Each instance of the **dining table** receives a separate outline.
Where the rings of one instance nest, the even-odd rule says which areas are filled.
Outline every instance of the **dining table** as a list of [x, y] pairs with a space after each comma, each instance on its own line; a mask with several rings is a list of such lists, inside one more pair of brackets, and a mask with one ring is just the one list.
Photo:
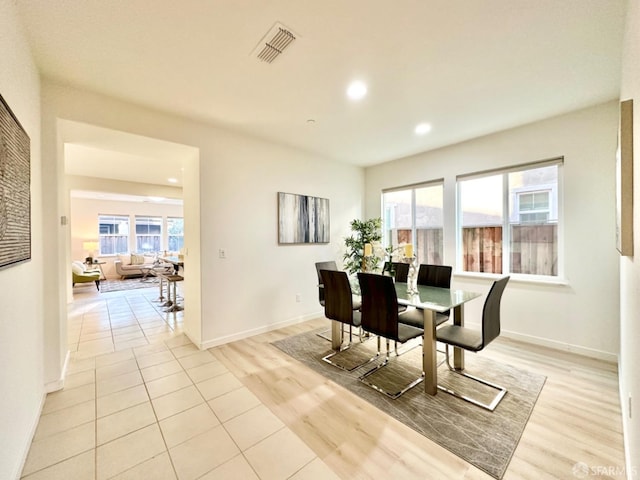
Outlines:
[[[448, 288], [442, 288], [422, 285], [418, 285], [415, 291], [410, 290], [407, 283], [395, 281], [395, 288], [399, 304], [417, 308], [423, 311], [424, 319], [423, 356], [424, 388], [425, 392], [430, 395], [437, 395], [437, 365], [436, 330], [436, 313], [443, 313], [452, 310], [453, 323], [460, 326], [464, 326], [464, 304], [483, 295], [477, 292]], [[334, 349], [340, 348], [341, 340], [341, 323], [332, 320], [332, 345]], [[464, 370], [464, 350], [454, 346], [454, 360], [453, 365], [456, 370]], [[353, 294], [359, 294], [359, 286], [357, 280], [351, 282]]]

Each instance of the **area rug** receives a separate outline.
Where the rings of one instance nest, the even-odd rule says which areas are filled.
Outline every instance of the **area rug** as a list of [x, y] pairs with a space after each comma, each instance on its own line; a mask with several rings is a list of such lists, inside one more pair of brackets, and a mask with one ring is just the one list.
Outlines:
[[129, 278], [125, 279], [114, 279], [102, 280], [100, 283], [100, 292], [105, 293], [127, 290], [146, 288], [154, 288], [158, 289], [158, 284], [156, 279], [143, 280], [140, 278]]
[[[374, 362], [349, 372], [336, 368], [323, 361], [322, 357], [332, 352], [329, 342], [317, 335], [320, 329], [276, 341], [272, 344], [287, 354], [369, 402], [381, 410], [497, 479], [502, 479], [547, 377], [525, 371], [484, 358], [480, 354], [466, 353], [465, 358], [466, 371], [506, 387], [508, 392], [493, 413], [440, 391], [436, 396], [427, 395], [421, 383], [394, 401], [358, 381], [358, 377], [373, 367]], [[390, 364], [367, 378], [379, 384], [403, 382], [407, 383], [421, 374], [422, 349], [418, 347], [398, 357], [392, 357]], [[438, 382], [472, 392], [476, 397], [490, 394], [489, 390], [482, 392], [483, 387], [472, 381], [449, 372], [443, 363], [438, 370]], [[371, 339], [339, 354], [335, 359], [345, 365], [363, 358], [369, 358], [376, 352], [376, 339]]]

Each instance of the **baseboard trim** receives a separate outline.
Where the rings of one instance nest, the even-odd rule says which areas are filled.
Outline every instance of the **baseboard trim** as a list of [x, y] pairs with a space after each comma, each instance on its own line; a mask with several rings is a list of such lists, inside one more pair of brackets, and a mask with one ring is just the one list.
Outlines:
[[[629, 406], [628, 401], [628, 395], [625, 395], [626, 387], [620, 380], [619, 383], [619, 396], [621, 407], [623, 434], [623, 441], [625, 457], [625, 470], [627, 473], [628, 478], [632, 478], [632, 472], [636, 472], [637, 466], [631, 464], [631, 457], [629, 439], [629, 430], [631, 421], [629, 418], [629, 414], [628, 410]], [[618, 379], [622, 379], [621, 364], [619, 358], [618, 367]]]
[[316, 313], [306, 315], [283, 321], [277, 323], [239, 332], [234, 334], [209, 340], [202, 342], [199, 346], [200, 349], [206, 349], [211, 348], [229, 343], [251, 337], [260, 334], [297, 324], [317, 318], [320, 314]]
[[[615, 364], [618, 364], [618, 355], [616, 354], [558, 341], [536, 336], [523, 334], [506, 330], [502, 330], [500, 335], [506, 338], [531, 344], [550, 348], [557, 350], [581, 355]], [[206, 349], [226, 344], [231, 342], [240, 340], [288, 326], [318, 318], [323, 316], [323, 312], [316, 312], [280, 322], [270, 325], [248, 330], [230, 335], [205, 341], [199, 344], [200, 349]], [[481, 325], [468, 322], [466, 326], [479, 329]], [[198, 345], [195, 341], [194, 344]]]
[[545, 338], [508, 331], [502, 330], [500, 335], [505, 337], [511, 339], [531, 344], [547, 347], [557, 350], [582, 355], [588, 357], [605, 361], [610, 363], [617, 364], [618, 360], [618, 355], [613, 353], [603, 351], [549, 339]]
[[45, 393], [51, 393], [63, 389], [67, 370], [70, 358], [71, 351], [67, 350], [60, 377], [56, 380], [52, 382], [45, 383]]
[[33, 439], [35, 435], [46, 399], [47, 392], [43, 392], [43, 394], [41, 398], [39, 407], [32, 421], [32, 424], [30, 428], [30, 432], [22, 449], [22, 455], [17, 465], [17, 471], [15, 471], [13, 477], [15, 480], [19, 480], [21, 476], [23, 470], [30, 450]]

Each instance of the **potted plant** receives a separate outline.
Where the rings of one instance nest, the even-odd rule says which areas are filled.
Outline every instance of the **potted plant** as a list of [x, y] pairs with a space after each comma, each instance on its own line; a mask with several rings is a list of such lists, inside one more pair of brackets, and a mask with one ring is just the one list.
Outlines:
[[[375, 218], [363, 221], [356, 219], [350, 223], [353, 234], [345, 239], [346, 251], [343, 258], [344, 262], [344, 268], [350, 275], [360, 271], [373, 271], [377, 269], [381, 259], [378, 255], [378, 249], [373, 247], [374, 244], [379, 244], [382, 237], [381, 230], [381, 218]], [[372, 256], [364, 257], [365, 244], [372, 244]]]

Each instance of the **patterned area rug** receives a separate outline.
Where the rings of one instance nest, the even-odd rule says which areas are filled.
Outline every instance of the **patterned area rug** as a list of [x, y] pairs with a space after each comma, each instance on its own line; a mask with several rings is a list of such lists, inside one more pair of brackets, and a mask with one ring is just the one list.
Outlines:
[[[466, 353], [465, 358], [466, 371], [506, 387], [508, 392], [493, 413], [442, 392], [433, 397], [425, 394], [422, 382], [394, 401], [359, 381], [358, 377], [375, 366], [374, 362], [349, 372], [341, 370], [322, 361], [322, 357], [332, 352], [329, 342], [317, 335], [320, 329], [290, 337], [272, 343], [278, 348], [292, 357], [359, 396], [393, 417], [497, 479], [502, 479], [547, 377], [521, 370], [483, 358], [481, 354]], [[398, 357], [392, 355], [390, 364], [367, 378], [377, 384], [406, 384], [421, 375], [422, 348], [418, 347]], [[449, 372], [443, 363], [438, 370], [438, 380], [440, 384], [454, 386], [460, 390], [472, 391], [475, 398], [487, 396], [493, 393], [475, 382]], [[346, 366], [359, 360], [369, 358], [375, 354], [377, 340], [372, 339], [342, 352], [332, 359]], [[438, 361], [445, 356], [438, 353]]]
[[129, 278], [121, 280], [119, 279], [114, 279], [102, 280], [100, 283], [100, 289], [101, 293], [107, 293], [117, 291], [145, 288], [158, 288], [158, 280], [154, 278], [145, 279], [144, 281], [139, 277], [137, 278]]

